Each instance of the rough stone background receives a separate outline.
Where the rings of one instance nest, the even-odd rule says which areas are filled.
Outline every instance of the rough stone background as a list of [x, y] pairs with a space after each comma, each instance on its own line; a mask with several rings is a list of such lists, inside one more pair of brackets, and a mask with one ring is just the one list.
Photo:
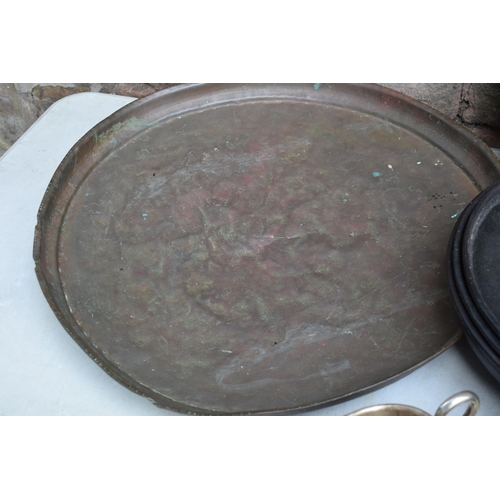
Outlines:
[[81, 92], [100, 92], [135, 97], [139, 98], [175, 85], [170, 83], [33, 83], [0, 83], [0, 156], [2, 156], [9, 147], [57, 100], [70, 95]]
[[[0, 156], [26, 131], [47, 108], [59, 99], [78, 92], [101, 92], [136, 97], [142, 97], [177, 84], [169, 83], [25, 83], [21, 84], [7, 83], [0, 83]], [[387, 83], [381, 84], [421, 101], [466, 127], [481, 138], [491, 147], [500, 148], [500, 84], [462, 83]]]
[[464, 126], [477, 135], [492, 148], [500, 148], [500, 84], [496, 83], [402, 83], [392, 83], [390, 84], [381, 84], [414, 98], [430, 106]]

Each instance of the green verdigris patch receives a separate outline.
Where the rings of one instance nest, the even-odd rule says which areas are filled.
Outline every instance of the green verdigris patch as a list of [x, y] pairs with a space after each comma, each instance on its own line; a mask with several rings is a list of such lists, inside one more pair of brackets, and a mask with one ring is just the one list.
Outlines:
[[117, 136], [125, 131], [129, 131], [136, 132], [155, 125], [155, 122], [150, 122], [136, 118], [137, 117], [132, 117], [124, 121], [117, 123], [107, 130], [99, 134], [94, 134], [94, 139], [96, 143], [101, 145], [107, 142], [111, 141], [113, 145], [117, 145], [116, 136]]

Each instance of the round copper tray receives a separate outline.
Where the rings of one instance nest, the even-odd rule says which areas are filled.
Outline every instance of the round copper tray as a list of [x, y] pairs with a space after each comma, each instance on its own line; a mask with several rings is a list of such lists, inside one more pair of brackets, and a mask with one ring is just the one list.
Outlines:
[[499, 178], [497, 160], [482, 142], [440, 114], [396, 92], [370, 85], [209, 85], [180, 86], [131, 103], [100, 123], [74, 146], [54, 175], [40, 208], [34, 250], [37, 274], [46, 297], [65, 328], [90, 357], [118, 381], [161, 406], [186, 413], [227, 414], [283, 412], [332, 402], [392, 381], [429, 360], [454, 343], [460, 335], [447, 288], [445, 266], [446, 247], [456, 216], [480, 190]]

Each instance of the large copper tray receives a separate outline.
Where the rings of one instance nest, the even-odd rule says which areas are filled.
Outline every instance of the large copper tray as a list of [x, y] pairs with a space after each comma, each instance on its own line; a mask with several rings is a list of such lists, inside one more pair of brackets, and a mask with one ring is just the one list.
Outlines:
[[497, 160], [483, 143], [459, 126], [424, 105], [392, 91], [371, 85], [209, 85], [180, 86], [131, 103], [99, 124], [74, 146], [54, 175], [40, 207], [34, 250], [37, 274], [44, 293], [64, 327], [92, 359], [118, 381], [161, 406], [185, 413], [230, 414], [281, 412], [328, 403], [380, 386], [413, 370], [453, 344], [460, 334], [447, 290], [445, 263], [447, 242], [458, 213], [484, 187], [500, 177]]

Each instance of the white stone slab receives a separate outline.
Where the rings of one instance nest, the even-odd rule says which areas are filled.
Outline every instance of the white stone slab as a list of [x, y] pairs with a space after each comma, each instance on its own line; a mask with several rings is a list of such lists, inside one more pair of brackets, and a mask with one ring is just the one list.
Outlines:
[[[55, 103], [0, 159], [0, 307], [0, 415], [176, 415], [171, 412], [157, 408], [148, 400], [133, 393], [116, 382], [101, 369], [82, 351], [61, 326], [44, 298], [35, 275], [32, 254], [33, 238], [37, 212], [45, 190], [55, 170], [74, 143], [97, 123], [135, 99], [96, 93], [81, 93], [63, 99]], [[347, 402], [311, 411], [306, 415], [342, 415], [368, 405], [391, 402], [414, 405], [432, 414], [441, 402], [454, 393], [463, 390], [473, 390], [481, 399], [480, 415], [500, 415], [500, 385], [487, 373], [463, 340], [426, 365], [403, 379], [384, 388]]]

